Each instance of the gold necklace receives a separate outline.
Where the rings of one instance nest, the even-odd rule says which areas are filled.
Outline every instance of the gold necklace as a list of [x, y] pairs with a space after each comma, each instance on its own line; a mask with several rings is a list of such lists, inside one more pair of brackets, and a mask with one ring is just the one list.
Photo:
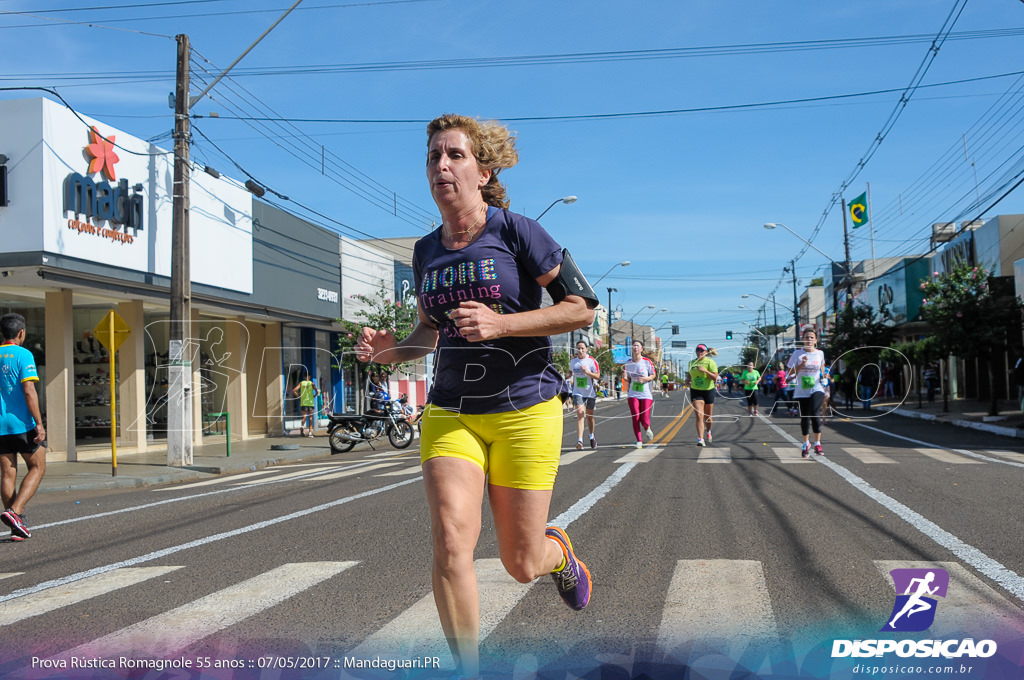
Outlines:
[[487, 213], [486, 205], [485, 204], [483, 213], [478, 217], [472, 226], [465, 230], [453, 233], [449, 228], [448, 230], [442, 222], [442, 229], [449, 240], [455, 242], [455, 233], [462, 235], [466, 233], [467, 237], [462, 240], [471, 241], [475, 234], [475, 230]]

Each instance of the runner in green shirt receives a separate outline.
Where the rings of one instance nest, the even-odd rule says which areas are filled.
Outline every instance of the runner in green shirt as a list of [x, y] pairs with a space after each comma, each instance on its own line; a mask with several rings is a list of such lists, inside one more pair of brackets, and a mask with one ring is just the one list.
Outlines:
[[748, 416], [758, 416], [757, 405], [757, 397], [761, 375], [755, 370], [753, 362], [748, 362], [747, 366], [741, 374], [740, 381], [745, 393], [748, 413]]
[[[299, 396], [300, 402], [300, 412], [302, 415], [300, 430], [300, 436], [314, 437], [313, 432], [315, 425], [316, 397], [320, 393], [314, 382], [310, 380], [310, 376], [307, 370], [304, 379], [293, 389], [293, 394]], [[307, 418], [309, 424], [307, 431], [306, 426]]]
[[717, 350], [702, 343], [696, 346], [697, 358], [690, 362], [688, 372], [688, 378], [691, 400], [696, 416], [695, 422], [698, 436], [697, 446], [705, 447], [705, 436], [708, 444], [712, 442], [711, 430], [713, 405], [716, 392], [716, 381], [718, 377], [718, 368], [712, 357], [717, 355]]

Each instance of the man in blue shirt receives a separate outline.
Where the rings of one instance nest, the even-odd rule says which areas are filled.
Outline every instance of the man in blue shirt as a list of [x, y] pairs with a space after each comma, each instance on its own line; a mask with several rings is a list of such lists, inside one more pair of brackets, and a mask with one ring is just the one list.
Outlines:
[[[0, 520], [11, 529], [11, 540], [25, 540], [31, 535], [24, 518], [24, 508], [36, 491], [45, 473], [46, 435], [39, 409], [39, 402], [35, 384], [39, 380], [33, 354], [22, 346], [26, 336], [25, 318], [19, 314], [11, 313], [0, 317], [0, 411], [0, 495], [4, 508]], [[28, 470], [17, 492], [17, 457], [19, 453], [24, 458]]]

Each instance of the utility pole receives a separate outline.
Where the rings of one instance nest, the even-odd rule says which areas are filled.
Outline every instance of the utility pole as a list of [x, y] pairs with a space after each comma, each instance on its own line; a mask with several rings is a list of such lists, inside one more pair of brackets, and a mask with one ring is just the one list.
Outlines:
[[612, 292], [618, 292], [616, 288], [610, 287], [607, 288], [608, 296], [608, 308], [607, 312], [608, 324], [608, 338], [609, 352], [614, 350], [613, 336], [612, 329], [613, 315], [611, 303]]
[[167, 466], [183, 467], [193, 464], [192, 364], [189, 231], [190, 133], [189, 108], [189, 63], [190, 49], [188, 35], [181, 34], [176, 37], [178, 46], [175, 97], [174, 154], [172, 241], [171, 264], [168, 399], [168, 435]]
[[847, 214], [845, 198], [842, 198], [842, 209], [844, 237], [845, 260], [844, 264], [845, 270], [845, 287], [847, 291], [847, 304], [852, 304], [853, 288], [849, 242], [847, 226]]
[[797, 283], [795, 271], [795, 259], [791, 261], [790, 267], [792, 276], [792, 280], [794, 304], [793, 309], [795, 331], [795, 347], [799, 346], [800, 338], [799, 317], [797, 291]]

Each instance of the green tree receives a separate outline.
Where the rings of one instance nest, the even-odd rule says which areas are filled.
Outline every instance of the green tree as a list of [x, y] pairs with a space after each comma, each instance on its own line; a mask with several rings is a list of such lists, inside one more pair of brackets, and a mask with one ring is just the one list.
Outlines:
[[847, 304], [837, 315], [832, 328], [827, 337], [831, 363], [840, 358], [856, 372], [866, 365], [875, 362], [880, 356], [880, 348], [888, 348], [892, 341], [895, 330], [886, 323], [886, 315], [878, 316], [870, 305]]
[[998, 415], [998, 406], [994, 367], [994, 354], [1008, 347], [1010, 329], [1015, 329], [1019, 337], [1021, 314], [1024, 304], [1014, 293], [1008, 279], [999, 279], [983, 267], [973, 267], [959, 261], [950, 271], [929, 281], [923, 281], [920, 285], [925, 297], [921, 306], [921, 315], [931, 326], [941, 352], [967, 359], [976, 359], [986, 362], [990, 392], [989, 415]]
[[[385, 329], [394, 334], [397, 341], [401, 341], [410, 335], [418, 320], [418, 316], [414, 296], [408, 293], [403, 300], [394, 300], [382, 280], [373, 297], [360, 294], [350, 296], [368, 306], [359, 313], [357, 322], [339, 320], [345, 330], [339, 337], [338, 348], [342, 354], [342, 365], [345, 367], [362, 366], [356, 359], [353, 351], [364, 326], [376, 329]], [[384, 372], [391, 373], [395, 368], [408, 369], [406, 365], [383, 365]], [[368, 371], [370, 364], [364, 365]]]

